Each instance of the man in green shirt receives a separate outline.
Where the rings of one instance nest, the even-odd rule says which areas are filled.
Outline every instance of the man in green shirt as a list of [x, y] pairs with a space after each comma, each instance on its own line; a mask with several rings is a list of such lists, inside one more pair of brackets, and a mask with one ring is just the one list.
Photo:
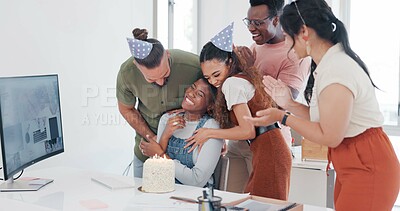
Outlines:
[[139, 146], [141, 139], [146, 140], [152, 140], [156, 141], [158, 123], [161, 115], [167, 111], [179, 108], [183, 99], [185, 89], [202, 76], [198, 56], [191, 53], [175, 49], [165, 50], [160, 42], [155, 39], [147, 39], [147, 31], [138, 29], [133, 31], [135, 37], [140, 39], [132, 39], [128, 40], [131, 50], [133, 56], [123, 63], [118, 74], [117, 79], [116, 93], [118, 101], [118, 107], [121, 114], [136, 132], [134, 152], [134, 177], [142, 177], [143, 162], [148, 158], [143, 155]]

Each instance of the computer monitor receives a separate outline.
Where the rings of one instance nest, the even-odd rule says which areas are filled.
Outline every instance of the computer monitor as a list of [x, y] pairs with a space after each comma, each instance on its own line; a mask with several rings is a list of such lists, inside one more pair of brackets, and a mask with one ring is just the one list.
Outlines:
[[15, 191], [38, 190], [43, 186], [53, 181], [52, 179], [28, 180], [14, 180], [14, 175], [20, 172], [24, 169], [38, 162], [64, 152], [59, 89], [58, 75], [55, 74], [51, 75], [22, 76], [12, 77], [0, 77], [0, 136], [1, 150], [4, 178], [5, 182], [0, 185], [0, 191]]

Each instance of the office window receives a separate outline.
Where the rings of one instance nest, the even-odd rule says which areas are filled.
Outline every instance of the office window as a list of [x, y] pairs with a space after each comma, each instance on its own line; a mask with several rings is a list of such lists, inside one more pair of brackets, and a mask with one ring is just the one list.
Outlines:
[[399, 124], [399, 91], [400, 87], [399, 80], [400, 66], [399, 62], [400, 56], [400, 27], [397, 21], [400, 20], [400, 14], [397, 7], [393, 6], [397, 4], [397, 0], [385, 0], [378, 4], [373, 4], [358, 0], [354, 0], [349, 3], [350, 8], [349, 15], [349, 30], [350, 42], [354, 50], [364, 61], [369, 69], [372, 78], [374, 82], [381, 90], [376, 90], [377, 96], [380, 106], [385, 118], [385, 126], [388, 132], [396, 135], [400, 135], [394, 133], [399, 133], [400, 129]]
[[[399, 92], [400, 88], [400, 28], [398, 21], [400, 17], [397, 6], [397, 0], [385, 0], [377, 4], [373, 4], [358, 0], [353, 0], [347, 3], [350, 8], [348, 12], [350, 42], [352, 47], [368, 66], [371, 76], [375, 83], [382, 91], [376, 90], [377, 96], [380, 106], [385, 118], [384, 127], [387, 132], [398, 157], [400, 156], [400, 117], [399, 119], [400, 96]], [[400, 206], [400, 195], [395, 204], [395, 206]]]
[[197, 43], [198, 35], [197, 30], [198, 26], [197, 21], [197, 16], [198, 0], [157, 0], [157, 37], [166, 47], [170, 48], [174, 48], [183, 50], [197, 54]]

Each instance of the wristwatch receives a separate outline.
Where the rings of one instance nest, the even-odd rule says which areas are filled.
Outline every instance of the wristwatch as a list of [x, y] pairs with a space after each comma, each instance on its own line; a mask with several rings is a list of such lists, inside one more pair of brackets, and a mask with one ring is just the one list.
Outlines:
[[285, 126], [286, 126], [286, 122], [288, 117], [291, 113], [290, 112], [286, 112], [283, 117], [281, 121], [281, 124]]

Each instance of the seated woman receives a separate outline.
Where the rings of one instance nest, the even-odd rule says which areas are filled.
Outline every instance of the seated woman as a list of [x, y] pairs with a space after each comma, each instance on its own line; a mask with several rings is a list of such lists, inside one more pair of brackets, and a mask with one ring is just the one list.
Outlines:
[[203, 187], [209, 183], [214, 185], [213, 174], [220, 157], [223, 144], [222, 139], [210, 139], [202, 146], [201, 150], [198, 148], [189, 153], [188, 148], [184, 150], [185, 140], [193, 135], [193, 132], [200, 128], [219, 128], [218, 123], [211, 117], [207, 113], [211, 108], [214, 103], [216, 89], [202, 78], [195, 82], [192, 86], [186, 89], [182, 106], [183, 112], [172, 114], [166, 113], [161, 117], [158, 128], [158, 144], [154, 141], [147, 142], [141, 140], [140, 147], [143, 153], [147, 156], [153, 156], [156, 154], [162, 156], [166, 155], [167, 158], [174, 159], [175, 163], [175, 172], [176, 182], [182, 184]]

